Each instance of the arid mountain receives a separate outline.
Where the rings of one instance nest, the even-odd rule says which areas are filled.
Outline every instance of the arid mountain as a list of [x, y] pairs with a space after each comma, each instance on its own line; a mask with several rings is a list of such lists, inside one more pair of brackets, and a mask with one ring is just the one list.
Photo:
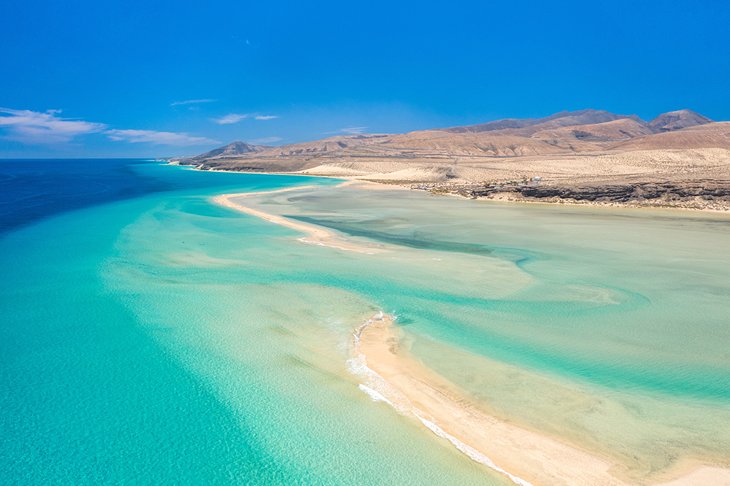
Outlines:
[[389, 135], [367, 134], [357, 134], [359, 135], [337, 136], [315, 141], [293, 144], [269, 148], [261, 155], [282, 157], [315, 156], [321, 154], [329, 154], [342, 152], [343, 150], [373, 144], [381, 143], [389, 138]]
[[[576, 112], [564, 112], [541, 119], [504, 120], [466, 127], [416, 131], [404, 134], [336, 136], [321, 140], [275, 147], [250, 146], [239, 142], [181, 162], [207, 170], [228, 170], [270, 172], [292, 172], [316, 175], [354, 178], [407, 185], [477, 196], [498, 194], [504, 191], [537, 197], [590, 198], [592, 187], [610, 201], [638, 197], [664, 204], [668, 198], [679, 201], [695, 201], [701, 207], [709, 207], [703, 201], [718, 197], [730, 207], [730, 122], [711, 122], [707, 118], [688, 110], [666, 113], [648, 123], [634, 116], [617, 115], [598, 110], [584, 110]], [[636, 195], [633, 187], [643, 187]]]
[[245, 170], [303, 170], [332, 162], [376, 160], [452, 161], [456, 158], [526, 157], [600, 152], [634, 146], [652, 148], [690, 148], [725, 147], [721, 129], [701, 134], [682, 136], [652, 138], [656, 132], [682, 132], [682, 126], [711, 126], [706, 118], [687, 109], [663, 114], [648, 123], [633, 115], [618, 115], [599, 110], [582, 110], [573, 112], [563, 112], [541, 119], [507, 119], [472, 126], [416, 131], [403, 134], [364, 134], [330, 137], [325, 139], [276, 147], [266, 147], [237, 142], [189, 159], [183, 163], [202, 164], [209, 168], [222, 167], [233, 169], [238, 165]]
[[473, 156], [506, 157], [529, 155], [551, 154], [563, 152], [565, 149], [554, 145], [548, 141], [512, 134], [505, 131], [483, 132], [449, 132], [441, 130], [426, 130], [392, 136], [387, 142], [377, 148], [387, 147], [391, 152], [397, 152], [402, 157], [433, 156]]
[[636, 138], [617, 145], [613, 149], [622, 151], [631, 150], [660, 149], [685, 149], [708, 148], [723, 148], [730, 149], [730, 122], [711, 122], [705, 124], [653, 134], [649, 136]]
[[193, 160], [204, 160], [223, 157], [232, 157], [259, 152], [270, 147], [249, 144], [241, 141], [236, 141], [221, 147], [193, 157]]
[[648, 124], [655, 132], [663, 132], [683, 129], [689, 127], [711, 123], [712, 120], [691, 110], [684, 109], [665, 113], [658, 116]]
[[542, 130], [561, 127], [602, 123], [627, 118], [639, 120], [635, 115], [618, 115], [602, 110], [584, 109], [586, 110], [560, 112], [544, 118], [512, 119], [499, 120], [476, 125], [448, 128], [443, 130], [454, 133], [477, 133], [491, 131], [513, 130], [513, 134], [527, 135]]
[[543, 129], [531, 135], [532, 138], [551, 140], [556, 144], [567, 141], [574, 142], [610, 142], [627, 140], [652, 134], [652, 129], [645, 123], [639, 120], [632, 118], [623, 118], [601, 123], [569, 126], [552, 129]]

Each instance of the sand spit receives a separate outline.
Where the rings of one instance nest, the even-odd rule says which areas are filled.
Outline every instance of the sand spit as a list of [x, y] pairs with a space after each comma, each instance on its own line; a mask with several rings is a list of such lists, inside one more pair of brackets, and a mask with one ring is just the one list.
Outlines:
[[[502, 474], [521, 486], [530, 484], [569, 485], [577, 484], [606, 485], [638, 484], [636, 480], [624, 479], [615, 475], [622, 467], [604, 458], [555, 439], [488, 415], [473, 404], [452, 384], [409, 355], [408, 351], [401, 346], [400, 333], [391, 316], [379, 313], [353, 332], [353, 353], [349, 363], [351, 371], [364, 381], [360, 388], [375, 400], [386, 402], [402, 414], [415, 419], [472, 459]], [[728, 484], [730, 471], [696, 464], [676, 471], [670, 485], [696, 484], [699, 478], [703, 484]], [[639, 483], [652, 484], [650, 479]]]
[[292, 220], [282, 216], [271, 214], [244, 204], [238, 200], [264, 195], [311, 189], [315, 187], [308, 185], [269, 191], [232, 194], [223, 194], [212, 198], [213, 202], [221, 206], [260, 218], [266, 221], [298, 231], [307, 235], [297, 239], [304, 243], [328, 247], [345, 251], [350, 251], [367, 254], [375, 254], [383, 251], [382, 249], [353, 242], [345, 239], [333, 231], [313, 225]]

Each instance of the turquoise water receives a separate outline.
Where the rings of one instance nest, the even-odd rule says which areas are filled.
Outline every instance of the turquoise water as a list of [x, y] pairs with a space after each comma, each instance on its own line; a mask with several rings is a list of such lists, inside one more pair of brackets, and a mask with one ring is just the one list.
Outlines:
[[369, 296], [384, 309], [397, 314], [412, 352], [428, 366], [457, 384], [491, 414], [561, 438], [614, 460], [630, 479], [641, 480], [691, 458], [714, 464], [730, 465], [730, 318], [730, 220], [727, 216], [668, 211], [498, 204], [429, 196], [417, 192], [324, 189], [261, 197], [257, 208], [331, 228], [360, 241], [380, 244], [389, 251], [374, 258], [351, 255], [307, 265], [306, 280], [327, 283]]
[[[152, 164], [133, 166], [137, 176], [161, 182], [170, 190], [69, 212], [9, 231], [0, 240], [2, 277], [0, 345], [1, 359], [0, 477], [5, 484], [187, 483], [192, 484], [356, 484], [465, 482], [501, 484], [503, 480], [485, 475], [483, 470], [447, 447], [432, 447], [428, 434], [394, 416], [388, 408], [376, 406], [343, 376], [344, 361], [309, 354], [330, 346], [326, 322], [348, 327], [370, 303], [343, 293], [343, 299], [353, 301], [351, 308], [314, 300], [320, 293], [315, 285], [290, 286], [262, 270], [253, 273], [246, 267], [252, 260], [262, 265], [268, 241], [289, 233], [254, 219], [241, 218], [207, 203], [208, 193], [260, 190], [299, 184], [332, 184], [336, 181], [305, 178], [202, 173]], [[299, 341], [293, 332], [312, 332]]]
[[[424, 429], [362, 393], [346, 367], [352, 330], [379, 309], [396, 314], [411, 352], [427, 366], [453, 382], [488, 412], [610, 457], [633, 477], [642, 478], [688, 457], [725, 466], [730, 460], [730, 272], [730, 220], [724, 216], [666, 212], [488, 204], [416, 193], [335, 188], [338, 181], [298, 177], [205, 173], [154, 164], [133, 164], [126, 169], [150, 190], [76, 205], [74, 211], [12, 227], [0, 239], [2, 274], [0, 346], [2, 364], [0, 464], [5, 482], [25, 484], [123, 482], [250, 484], [503, 484], [507, 480], [474, 463]], [[294, 231], [209, 203], [210, 195], [272, 189], [305, 184], [318, 188], [252, 198], [251, 203], [266, 211], [331, 228], [351, 239], [386, 250], [374, 256], [299, 243]]]

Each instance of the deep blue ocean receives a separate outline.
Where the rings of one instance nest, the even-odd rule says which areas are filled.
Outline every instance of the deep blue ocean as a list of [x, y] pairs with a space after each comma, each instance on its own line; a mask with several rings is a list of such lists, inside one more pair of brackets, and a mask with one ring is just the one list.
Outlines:
[[144, 160], [116, 159], [48, 159], [28, 160], [0, 159], [0, 234], [22, 225], [63, 212], [101, 203], [134, 197], [153, 192], [172, 189], [173, 185], [168, 182], [143, 176], [132, 170], [135, 165], [149, 162]]

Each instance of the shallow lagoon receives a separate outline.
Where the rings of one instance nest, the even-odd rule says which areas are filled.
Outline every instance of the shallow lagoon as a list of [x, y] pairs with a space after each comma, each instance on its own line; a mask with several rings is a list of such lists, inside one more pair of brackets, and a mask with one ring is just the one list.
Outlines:
[[[134, 175], [159, 184], [159, 191], [70, 212], [7, 233], [0, 241], [2, 260], [3, 460], [11, 480], [85, 483], [132, 480], [275, 483], [504, 483], [505, 479], [474, 463], [424, 429], [362, 393], [346, 367], [352, 330], [379, 309], [396, 314], [412, 353], [491, 413], [609, 456], [637, 478], [672, 464], [682, 456], [728, 462], [730, 407], [730, 221], [723, 216], [662, 211], [481, 203], [410, 192], [333, 188], [337, 181], [295, 177], [203, 173], [153, 164], [137, 164]], [[318, 189], [255, 198], [258, 208], [334, 229], [349, 238], [388, 250], [372, 256], [299, 243], [296, 232], [209, 203], [210, 195], [315, 183]]]

